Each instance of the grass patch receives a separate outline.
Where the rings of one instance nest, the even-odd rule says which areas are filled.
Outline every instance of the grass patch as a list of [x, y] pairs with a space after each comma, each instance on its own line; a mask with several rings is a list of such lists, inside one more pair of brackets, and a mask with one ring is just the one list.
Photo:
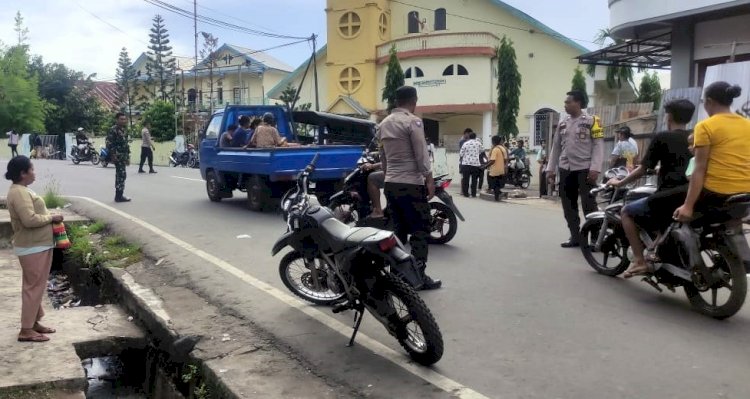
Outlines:
[[[125, 266], [141, 261], [143, 257], [139, 246], [127, 242], [124, 238], [114, 235], [106, 236], [99, 242], [94, 242], [92, 234], [98, 234], [105, 233], [105, 227], [104, 223], [99, 221], [90, 225], [71, 225], [68, 229], [68, 234], [71, 241], [71, 246], [67, 252], [68, 256], [80, 264], [91, 267], [100, 266], [108, 262], [116, 262]], [[120, 263], [121, 259], [124, 263]]]
[[51, 178], [49, 183], [45, 188], [43, 198], [47, 208], [52, 209], [62, 208], [68, 202], [59, 195], [60, 191], [60, 186], [54, 178]]

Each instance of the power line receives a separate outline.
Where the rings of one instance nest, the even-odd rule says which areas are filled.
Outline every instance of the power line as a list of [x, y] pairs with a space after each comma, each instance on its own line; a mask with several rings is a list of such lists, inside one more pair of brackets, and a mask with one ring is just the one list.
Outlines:
[[[549, 36], [558, 38], [574, 40], [575, 41], [597, 44], [595, 41], [589, 40], [572, 38], [559, 34], [550, 33], [537, 30], [503, 24], [469, 17], [450, 13], [446, 13], [446, 14], [454, 17], [476, 22], [492, 25], [514, 30], [523, 31], [529, 33], [538, 33]], [[397, 0], [391, 0], [396, 3], [420, 9], [433, 12], [436, 10], [425, 7]]]
[[[257, 30], [229, 23], [228, 22], [197, 14], [195, 17], [202, 22], [209, 25], [217, 27], [236, 31], [242, 33], [272, 38], [280, 39], [299, 40], [308, 38], [278, 34]], [[191, 12], [160, 0], [143, 0], [146, 2], [153, 5], [181, 16], [188, 18], [193, 19], [195, 15]]]
[[116, 26], [100, 17], [94, 13], [85, 8], [80, 4], [77, 2], [75, 2], [76, 5], [83, 10], [89, 14], [103, 23], [133, 39], [148, 46], [150, 44], [140, 39], [138, 39], [132, 36], [128, 33]]
[[[219, 15], [231, 18], [237, 21], [244, 23], [248, 25], [252, 25], [270, 32], [274, 33], [278, 33], [278, 32], [270, 28], [245, 20], [239, 18], [235, 15], [231, 15], [220, 11], [213, 8], [208, 7], [198, 4], [198, 7], [208, 11], [211, 11]], [[189, 0], [182, 0], [183, 2], [188, 4], [193, 5], [193, 2]]]

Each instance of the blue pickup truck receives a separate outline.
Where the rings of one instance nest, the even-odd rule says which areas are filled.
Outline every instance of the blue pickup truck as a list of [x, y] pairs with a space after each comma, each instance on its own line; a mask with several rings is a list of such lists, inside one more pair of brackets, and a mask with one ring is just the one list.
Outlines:
[[[235, 190], [246, 191], [248, 208], [257, 211], [274, 208], [280, 198], [294, 183], [297, 174], [301, 172], [316, 154], [320, 155], [315, 173], [311, 177], [316, 183], [316, 193], [324, 204], [326, 198], [335, 192], [343, 178], [354, 169], [364, 149], [374, 138], [376, 126], [373, 122], [338, 115], [312, 111], [292, 112], [281, 106], [251, 106], [231, 105], [213, 115], [205, 129], [200, 149], [200, 168], [209, 199], [215, 202], [232, 197]], [[298, 146], [248, 149], [219, 147], [219, 138], [229, 125], [236, 124], [240, 116], [261, 117], [266, 111], [274, 114], [280, 135]]]

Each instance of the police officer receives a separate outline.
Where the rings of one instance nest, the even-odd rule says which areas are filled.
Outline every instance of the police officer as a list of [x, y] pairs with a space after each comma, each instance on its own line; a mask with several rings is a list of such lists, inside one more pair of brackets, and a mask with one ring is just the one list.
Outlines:
[[424, 273], [428, 256], [428, 243], [430, 212], [428, 201], [434, 196], [435, 188], [422, 120], [413, 114], [417, 103], [417, 92], [414, 87], [402, 86], [396, 90], [396, 107], [380, 124], [381, 165], [386, 177], [384, 189], [397, 235], [403, 243], [411, 235], [410, 241], [412, 252], [418, 263], [418, 268], [423, 280], [422, 289], [436, 289], [441, 287], [441, 280], [434, 280]]
[[127, 122], [127, 118], [124, 113], [120, 112], [116, 114], [116, 123], [109, 131], [106, 138], [106, 145], [110, 160], [115, 166], [115, 187], [116, 191], [115, 202], [129, 202], [131, 199], [123, 195], [125, 185], [126, 173], [126, 167], [130, 161], [130, 151], [126, 129]]
[[558, 166], [560, 175], [560, 194], [565, 217], [570, 233], [570, 238], [560, 245], [564, 248], [578, 247], [581, 241], [580, 232], [580, 220], [578, 204], [579, 194], [585, 215], [596, 210], [596, 203], [594, 197], [588, 192], [594, 187], [601, 171], [604, 155], [603, 140], [603, 132], [599, 118], [595, 116], [588, 115], [585, 111], [588, 101], [585, 93], [575, 90], [567, 93], [565, 108], [568, 117], [559, 124], [554, 138], [546, 171], [550, 183], [554, 184]]

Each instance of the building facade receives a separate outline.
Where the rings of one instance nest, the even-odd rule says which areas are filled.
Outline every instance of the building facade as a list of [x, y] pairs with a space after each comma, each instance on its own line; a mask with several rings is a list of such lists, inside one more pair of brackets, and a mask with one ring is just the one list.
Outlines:
[[731, 62], [750, 61], [750, 0], [692, 0], [670, 1], [636, 0], [609, 0], [610, 26], [613, 34], [619, 38], [637, 41], [659, 36], [665, 37], [667, 48], [671, 49], [669, 64], [671, 68], [671, 88], [680, 88], [702, 86], [706, 71], [709, 66]]
[[[497, 131], [497, 66], [496, 49], [504, 35], [513, 41], [522, 83], [518, 121], [519, 137], [528, 138], [536, 146], [549, 129], [548, 114], [562, 112], [565, 93], [570, 90], [572, 76], [578, 63], [576, 57], [588, 50], [513, 7], [496, 0], [413, 0], [408, 3], [388, 0], [328, 0], [326, 10], [328, 43], [317, 52], [319, 110], [355, 115], [376, 119], [385, 115], [386, 104], [381, 100], [390, 49], [395, 47], [408, 84], [418, 88], [419, 102], [417, 112], [423, 119], [428, 138], [451, 149], [457, 145], [457, 137], [467, 126], [480, 134], [486, 146]], [[300, 91], [301, 103], [314, 103], [314, 79], [304, 64], [269, 92], [269, 98], [278, 99], [282, 91], [289, 86], [297, 88], [305, 77]]]
[[[170, 74], [170, 90], [174, 89], [174, 100], [179, 109], [189, 111], [193, 110], [206, 112], [232, 104], [264, 104], [268, 102], [266, 92], [280, 82], [292, 71], [292, 67], [267, 54], [243, 47], [229, 44], [225, 44], [214, 51], [213, 56], [204, 58], [196, 65], [193, 58], [175, 57], [175, 72]], [[147, 55], [143, 52], [132, 65], [140, 81], [139, 98], [155, 91], [155, 87], [148, 87]]]

